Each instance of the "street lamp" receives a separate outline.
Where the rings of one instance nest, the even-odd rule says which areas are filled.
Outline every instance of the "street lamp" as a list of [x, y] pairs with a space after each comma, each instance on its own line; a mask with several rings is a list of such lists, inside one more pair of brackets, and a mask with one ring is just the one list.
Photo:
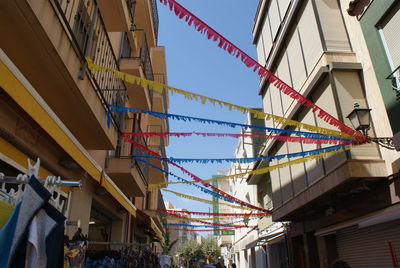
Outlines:
[[354, 129], [358, 131], [368, 138], [368, 141], [377, 143], [379, 145], [383, 147], [391, 150], [395, 150], [395, 148], [392, 137], [369, 137], [368, 134], [371, 124], [371, 118], [370, 113], [371, 109], [365, 108], [360, 108], [358, 103], [356, 103], [355, 102], [353, 111], [345, 118], [349, 119]]

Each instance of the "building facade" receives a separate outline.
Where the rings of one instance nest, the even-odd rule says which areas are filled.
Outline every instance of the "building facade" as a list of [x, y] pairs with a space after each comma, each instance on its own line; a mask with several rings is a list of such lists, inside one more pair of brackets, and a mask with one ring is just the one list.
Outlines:
[[[145, 88], [126, 83], [107, 72], [92, 73], [88, 70], [85, 57], [90, 57], [95, 64], [167, 84], [165, 49], [157, 45], [158, 19], [156, 2], [151, 0], [125, 1], [82, 0], [64, 1], [43, 0], [4, 1], [0, 5], [0, 35], [9, 37], [0, 40], [0, 172], [12, 177], [26, 172], [28, 158], [41, 160], [40, 176], [60, 176], [64, 179], [81, 180], [83, 185], [81, 189], [59, 189], [65, 201], [64, 213], [67, 218], [66, 232], [71, 238], [79, 226], [90, 241], [109, 242], [142, 243], [154, 251], [161, 251], [157, 241], [161, 240], [164, 227], [159, 216], [152, 211], [159, 207], [163, 208], [164, 204], [160, 190], [148, 190], [148, 184], [167, 180], [163, 173], [132, 159], [131, 155], [144, 153], [124, 140], [119, 133], [128, 132], [168, 131], [168, 120], [157, 119], [141, 114], [120, 114], [110, 110], [110, 105], [124, 106], [164, 112], [168, 110], [168, 94], [154, 93]], [[137, 142], [165, 156], [165, 148], [168, 144], [168, 138], [132, 138]], [[152, 164], [165, 169], [162, 162], [153, 158]]]
[[[335, 155], [271, 171], [270, 175], [273, 206], [273, 222], [291, 222], [287, 229], [287, 240], [291, 267], [329, 267], [338, 257], [349, 263], [350, 267], [393, 267], [393, 254], [399, 254], [399, 249], [398, 194], [394, 190], [392, 174], [398, 172], [393, 164], [399, 156], [397, 152], [389, 150], [374, 143], [369, 143]], [[259, 62], [289, 85], [345, 124], [352, 126], [346, 117], [353, 109], [353, 104], [357, 103], [362, 107], [371, 108], [372, 125], [368, 135], [374, 137], [392, 137], [395, 130], [396, 115], [388, 108], [388, 102], [379, 81], [383, 79], [375, 70], [373, 56], [369, 52], [367, 42], [372, 36], [364, 37], [366, 26], [347, 14], [350, 1], [302, 0], [261, 0], [254, 22], [253, 41], [256, 46]], [[259, 93], [263, 100], [263, 108], [265, 112], [325, 128], [333, 128], [307, 109], [302, 107], [262, 79]], [[330, 145], [283, 143], [276, 141], [267, 141], [262, 155], [278, 155], [316, 149]], [[282, 128], [283, 126], [272, 121], [266, 121], [267, 126]], [[382, 9], [381, 1], [373, 1], [377, 9]], [[386, 55], [376, 52], [375, 58], [381, 58]], [[271, 166], [281, 161], [272, 161]], [[370, 44], [370, 50], [376, 49]]]
[[[197, 233], [193, 231], [188, 231], [184, 229], [190, 229], [191, 227], [182, 228], [181, 225], [177, 227], [172, 227], [172, 229], [182, 229], [180, 230], [170, 230], [170, 242], [177, 240], [177, 241], [171, 249], [170, 254], [173, 258], [175, 264], [183, 263], [185, 261], [179, 257], [178, 249], [189, 240], [193, 240], [200, 244], [204, 241], [203, 237]], [[177, 214], [183, 218], [181, 219], [177, 218], [175, 219], [172, 217], [166, 220], [166, 223], [171, 224], [191, 224], [190, 219], [190, 215], [182, 214]], [[182, 209], [175, 206], [170, 202], [166, 200], [165, 204], [166, 210], [177, 211], [182, 211]]]
[[[284, 225], [280, 222], [274, 223], [271, 217], [264, 217], [262, 218], [244, 218], [242, 222], [234, 223], [240, 225], [246, 224], [249, 228], [242, 228], [234, 230], [232, 234], [222, 232], [218, 234], [218, 243], [222, 248], [221, 252], [226, 260], [226, 265], [234, 263], [239, 267], [245, 268], [250, 267], [287, 267], [287, 249]], [[249, 175], [231, 180], [226, 180], [218, 181], [218, 188], [234, 196], [251, 204], [255, 204], [259, 207], [272, 210], [272, 198], [271, 183], [270, 178], [264, 175]], [[258, 157], [263, 149], [265, 144], [265, 138], [255, 138], [247, 136], [240, 139], [235, 150], [235, 158], [247, 158]], [[251, 163], [233, 163], [227, 174], [227, 175], [241, 173], [264, 167], [268, 165], [268, 161], [261, 162], [259, 161]], [[219, 200], [219, 211], [225, 213], [250, 213], [250, 211], [241, 209], [227, 207], [223, 201]], [[264, 126], [264, 122], [247, 114], [247, 119], [246, 124], [260, 126]], [[265, 131], [261, 130], [242, 130], [243, 134], [266, 135]], [[233, 219], [228, 219], [218, 221], [221, 223], [230, 223]]]

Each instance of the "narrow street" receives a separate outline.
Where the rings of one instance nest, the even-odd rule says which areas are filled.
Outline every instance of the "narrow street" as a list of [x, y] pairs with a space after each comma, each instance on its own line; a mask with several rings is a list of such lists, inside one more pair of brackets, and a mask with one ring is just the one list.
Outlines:
[[0, 4], [0, 268], [387, 268], [400, 268], [400, 36], [397, 31], [400, 20], [400, 1], [394, 0], [185, 0], [2, 0]]

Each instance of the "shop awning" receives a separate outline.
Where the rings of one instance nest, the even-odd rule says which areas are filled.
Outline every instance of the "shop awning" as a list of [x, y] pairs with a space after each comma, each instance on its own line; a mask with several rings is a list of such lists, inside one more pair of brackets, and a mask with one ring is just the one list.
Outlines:
[[315, 232], [315, 236], [321, 236], [330, 234], [335, 232], [338, 230], [355, 225], [356, 225], [360, 228], [366, 227], [382, 223], [388, 222], [393, 220], [400, 219], [400, 203], [395, 205], [391, 206], [378, 211], [376, 211], [367, 215], [363, 216], [341, 223], [323, 228]]
[[163, 234], [162, 232], [154, 221], [152, 217], [143, 211], [139, 209], [140, 210], [137, 210], [139, 216], [143, 219], [143, 223], [149, 228], [149, 231], [161, 241], [163, 241]]
[[95, 161], [83, 146], [80, 144], [69, 130], [51, 109], [41, 97], [29, 82], [0, 48], [0, 85], [14, 101], [40, 125], [42, 129], [46, 131], [52, 139], [54, 139], [64, 151], [68, 153], [74, 161], [80, 165], [92, 178], [98, 182], [132, 215], [136, 217], [136, 208], [117, 186], [116, 186], [112, 180]]
[[285, 229], [282, 227], [280, 227], [264, 236], [260, 237], [256, 240], [246, 245], [246, 249], [249, 249], [254, 247], [266, 245], [270, 243], [274, 240], [281, 237], [285, 234]]

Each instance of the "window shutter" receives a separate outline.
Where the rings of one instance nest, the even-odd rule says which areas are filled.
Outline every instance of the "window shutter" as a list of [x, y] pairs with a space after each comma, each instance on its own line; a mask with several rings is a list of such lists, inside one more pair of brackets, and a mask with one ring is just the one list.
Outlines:
[[265, 66], [266, 60], [265, 52], [264, 47], [264, 43], [262, 33], [260, 33], [260, 35], [258, 39], [258, 41], [256, 45], [258, 60], [259, 63], [263, 66]]
[[291, 0], [279, 0], [278, 2], [280, 14], [281, 20], [282, 18], [282, 21], [285, 16], [290, 4]]
[[271, 26], [272, 39], [275, 40], [276, 36], [277, 33], [281, 23], [280, 16], [277, 3], [277, 0], [272, 0], [270, 6], [270, 8], [268, 12], [270, 20]]
[[272, 41], [270, 24], [268, 15], [267, 17], [266, 15], [264, 22], [262, 30], [262, 34], [263, 38], [265, 55], [266, 59], [267, 59], [269, 55], [272, 48], [273, 43]]
[[382, 25], [382, 29], [386, 45], [389, 55], [388, 55], [391, 60], [392, 65], [393, 64], [392, 68], [393, 72], [399, 65], [400, 67], [400, 43], [398, 40], [399, 31], [398, 28], [400, 24], [400, 12], [396, 12], [395, 14]]
[[302, 46], [308, 74], [310, 74], [315, 65], [319, 59], [323, 52], [322, 45], [320, 39], [318, 28], [311, 1], [308, 1], [300, 18], [298, 26], [298, 29]]

